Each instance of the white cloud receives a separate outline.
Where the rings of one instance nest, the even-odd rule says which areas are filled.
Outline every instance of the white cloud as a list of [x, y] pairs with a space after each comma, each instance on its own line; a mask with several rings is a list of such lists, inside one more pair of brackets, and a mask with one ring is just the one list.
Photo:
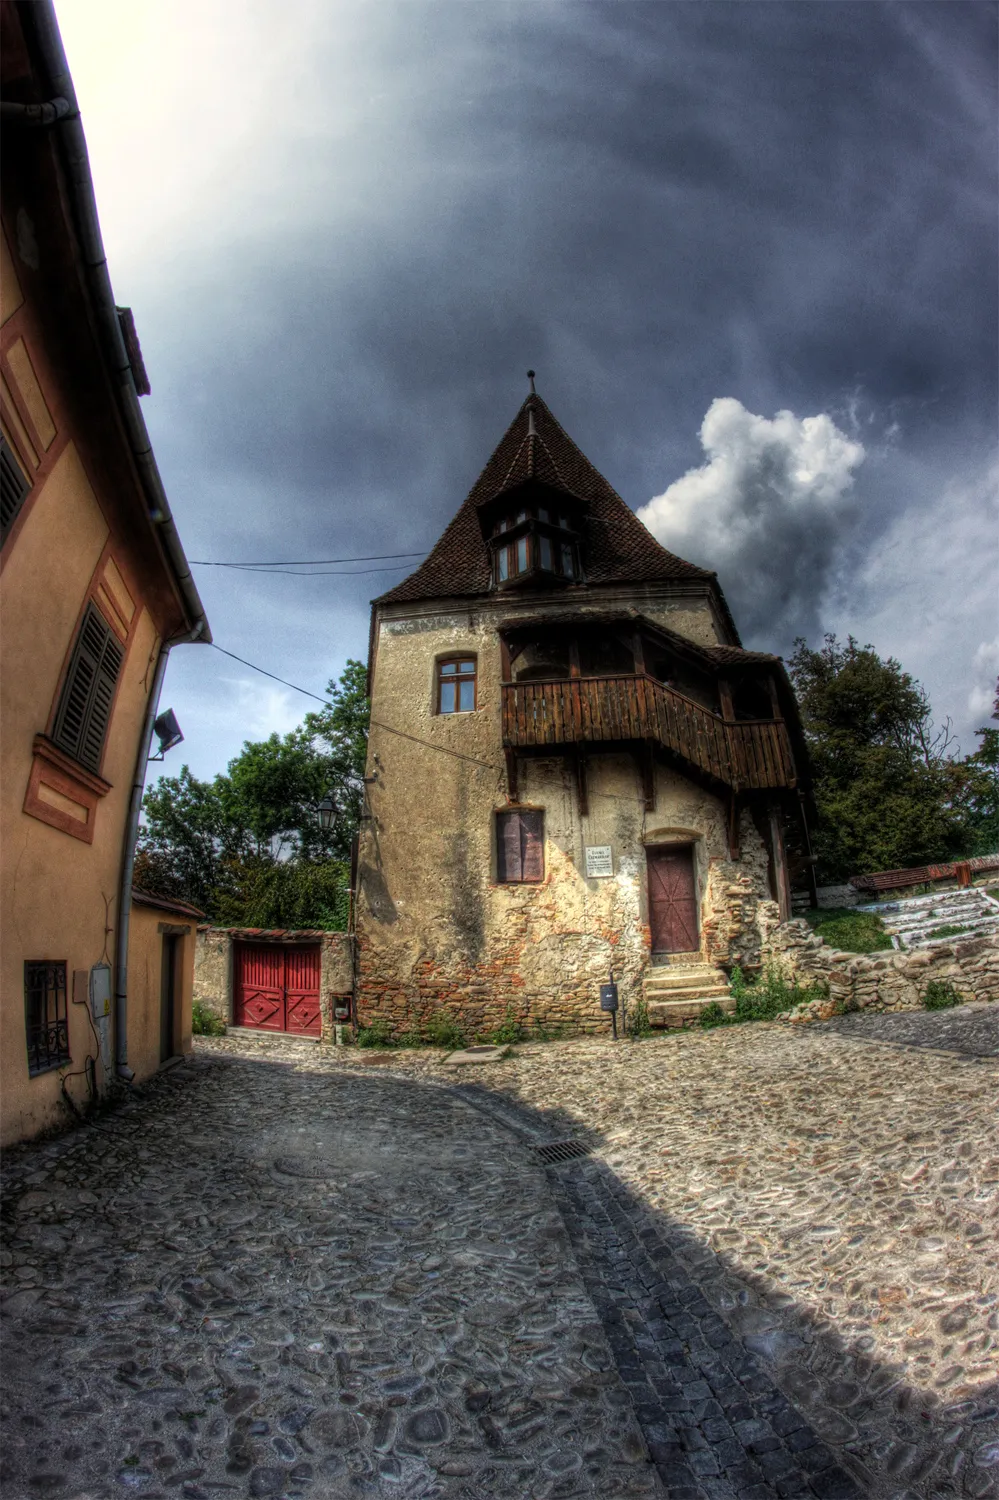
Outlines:
[[637, 513], [665, 547], [691, 560], [717, 569], [739, 619], [749, 632], [766, 634], [774, 644], [795, 633], [813, 634], [837, 549], [837, 536], [847, 511], [855, 470], [865, 457], [864, 445], [846, 435], [826, 413], [800, 418], [783, 409], [771, 420], [748, 411], [739, 400], [730, 397], [713, 400], [699, 431], [707, 462], [683, 475]]
[[982, 642], [977, 648], [973, 662], [973, 670], [978, 680], [974, 683], [968, 698], [968, 706], [971, 714], [980, 716], [985, 715], [991, 716], [996, 693], [996, 680], [999, 673], [999, 635], [994, 640]]

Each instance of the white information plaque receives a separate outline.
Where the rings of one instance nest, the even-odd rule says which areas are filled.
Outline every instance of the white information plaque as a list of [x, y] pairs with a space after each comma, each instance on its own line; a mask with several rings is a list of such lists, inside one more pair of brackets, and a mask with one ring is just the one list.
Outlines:
[[613, 877], [613, 859], [611, 846], [585, 846], [585, 872], [587, 878]]

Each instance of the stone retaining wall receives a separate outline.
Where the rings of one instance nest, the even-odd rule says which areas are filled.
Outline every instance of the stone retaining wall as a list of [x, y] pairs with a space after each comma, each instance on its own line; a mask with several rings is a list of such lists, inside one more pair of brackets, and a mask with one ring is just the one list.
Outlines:
[[863, 955], [836, 950], [811, 931], [807, 922], [799, 919], [781, 925], [770, 934], [764, 949], [764, 961], [774, 961], [788, 974], [807, 984], [825, 984], [828, 995], [784, 1014], [780, 1019], [794, 1022], [828, 1018], [845, 1010], [899, 1011], [921, 1009], [930, 980], [949, 981], [965, 1000], [999, 1001], [999, 940], [994, 936], [973, 937], [940, 943], [911, 952], [889, 950]]

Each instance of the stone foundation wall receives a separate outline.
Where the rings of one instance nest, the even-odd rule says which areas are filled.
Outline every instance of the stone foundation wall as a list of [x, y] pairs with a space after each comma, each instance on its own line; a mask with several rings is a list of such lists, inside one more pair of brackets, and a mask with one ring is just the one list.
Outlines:
[[786, 1013], [780, 1019], [795, 1022], [824, 1019], [847, 1010], [869, 1009], [878, 1012], [920, 1009], [930, 980], [949, 981], [965, 1000], [999, 1001], [999, 938], [987, 936], [944, 942], [914, 951], [885, 950], [865, 956], [835, 950], [813, 933], [805, 920], [793, 920], [774, 929], [764, 946], [763, 959], [776, 961], [784, 971], [807, 984], [822, 983], [828, 987], [828, 996]]

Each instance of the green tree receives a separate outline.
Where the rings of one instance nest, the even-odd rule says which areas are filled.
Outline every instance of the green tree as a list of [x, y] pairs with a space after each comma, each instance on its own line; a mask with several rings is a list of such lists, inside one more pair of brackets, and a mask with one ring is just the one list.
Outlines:
[[[157, 891], [184, 897], [202, 908], [211, 919], [227, 925], [342, 928], [346, 919], [349, 850], [361, 816], [368, 716], [365, 667], [351, 659], [339, 681], [329, 681], [329, 704], [290, 733], [244, 744], [241, 753], [211, 782], [198, 780], [185, 765], [177, 777], [164, 777], [145, 793], [136, 868], [137, 882]], [[328, 792], [338, 809], [332, 830], [322, 830], [316, 808]]]
[[[975, 731], [980, 741], [976, 750], [965, 759], [962, 768], [964, 774], [961, 791], [961, 799], [967, 827], [966, 853], [974, 856], [999, 852], [999, 728], [984, 726]], [[999, 682], [991, 716], [994, 725], [999, 720]]]
[[949, 726], [934, 730], [929, 702], [920, 684], [893, 658], [881, 659], [871, 645], [860, 646], [851, 635], [844, 644], [829, 634], [818, 651], [799, 638], [789, 666], [811, 755], [819, 820], [814, 842], [821, 878], [836, 881], [852, 875], [939, 861], [961, 852], [967, 837], [967, 818], [962, 802], [964, 768], [946, 754], [951, 746]]

